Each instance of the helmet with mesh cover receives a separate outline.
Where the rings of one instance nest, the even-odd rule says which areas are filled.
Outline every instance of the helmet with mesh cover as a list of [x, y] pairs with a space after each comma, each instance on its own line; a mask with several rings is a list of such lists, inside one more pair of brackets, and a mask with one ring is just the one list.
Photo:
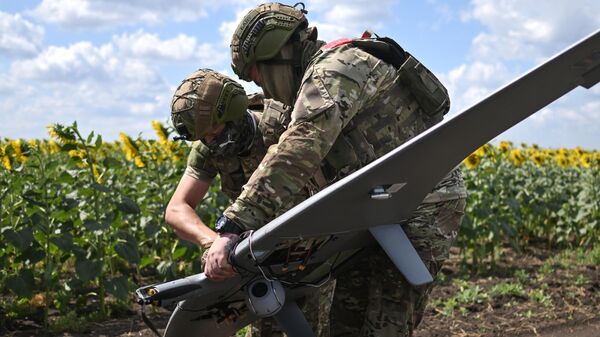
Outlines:
[[210, 69], [199, 69], [185, 78], [176, 90], [171, 103], [171, 119], [174, 127], [184, 139], [193, 141], [201, 139], [222, 123], [239, 120], [243, 117], [248, 105], [248, 101], [245, 91], [241, 85], [228, 77]]
[[[305, 15], [304, 4], [299, 3], [294, 6], [290, 6], [278, 3], [266, 3], [258, 6], [247, 13], [238, 25], [235, 31], [230, 45], [233, 71], [243, 80], [250, 81], [249, 71], [252, 64], [258, 61], [265, 61], [274, 58], [293, 35], [297, 31], [305, 28], [309, 25]], [[295, 7], [300, 4], [302, 5], [302, 10]]]

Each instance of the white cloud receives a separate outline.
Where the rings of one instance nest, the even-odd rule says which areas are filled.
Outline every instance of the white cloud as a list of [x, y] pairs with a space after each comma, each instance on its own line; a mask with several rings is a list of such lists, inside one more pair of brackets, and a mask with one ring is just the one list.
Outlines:
[[94, 77], [99, 78], [105, 76], [116, 60], [113, 54], [113, 48], [109, 45], [97, 48], [88, 42], [80, 42], [68, 47], [61, 47], [51, 46], [34, 58], [17, 60], [11, 65], [11, 73], [15, 78], [20, 77], [26, 79], [35, 79], [47, 81], [64, 81], [64, 82]]
[[476, 57], [490, 59], [508, 59], [535, 60], [539, 61], [566, 47], [578, 39], [595, 30], [600, 24], [600, 2], [591, 0], [567, 1], [546, 1], [542, 7], [538, 1], [530, 0], [508, 0], [504, 1], [482, 0], [474, 0], [470, 11], [462, 14], [464, 20], [475, 20], [487, 27], [487, 32], [479, 34], [475, 39], [473, 46], [473, 52]]
[[104, 27], [113, 25], [141, 23], [155, 24], [166, 20], [181, 21], [191, 21], [206, 15], [206, 2], [201, 0], [160, 1], [156, 0], [131, 0], [127, 1], [113, 0], [44, 0], [30, 13], [41, 21], [58, 24], [65, 27], [87, 28], [94, 27]]
[[[359, 36], [367, 29], [372, 29], [376, 31], [384, 26], [384, 23], [389, 21], [393, 14], [392, 7], [400, 1], [398, 0], [380, 0], [375, 7], [372, 1], [368, 0], [348, 0], [340, 3], [327, 0], [310, 0], [305, 2], [308, 12], [307, 16], [310, 26], [317, 27], [319, 34], [319, 39], [327, 41], [342, 37], [355, 37]], [[220, 33], [228, 47], [232, 36], [238, 23], [248, 11], [256, 5], [257, 1], [243, 1], [244, 6], [237, 7], [235, 20], [223, 22], [220, 27]]]
[[169, 1], [157, 0], [43, 0], [30, 14], [41, 21], [57, 24], [64, 27], [77, 28], [101, 28], [112, 27], [116, 25], [130, 25], [139, 23], [156, 24], [171, 21], [180, 22], [196, 20], [207, 16], [210, 10], [231, 6], [237, 6], [249, 3], [249, 0], [225, 0], [217, 1], [195, 0], [173, 0]]
[[453, 69], [448, 74], [440, 74], [440, 79], [447, 88], [451, 96], [452, 108], [452, 112], [459, 112], [478, 102], [490, 94], [497, 88], [507, 83], [514, 78], [515, 74], [510, 72], [503, 64], [498, 62], [494, 63], [475, 62], [471, 64], [463, 64]]
[[0, 11], [0, 55], [19, 56], [25, 56], [37, 54], [41, 46], [44, 34], [44, 29], [24, 19], [19, 14], [11, 15]]
[[217, 50], [213, 45], [206, 43], [200, 44], [195, 37], [189, 36], [184, 34], [180, 34], [171, 39], [161, 40], [157, 34], [149, 34], [140, 30], [132, 34], [124, 34], [113, 37], [114, 44], [123, 54], [131, 57], [155, 60], [196, 62], [207, 66], [224, 63], [229, 55], [225, 52]]
[[516, 142], [535, 143], [543, 146], [558, 147], [570, 147], [583, 146], [584, 148], [600, 150], [600, 144], [598, 140], [600, 121], [600, 95], [595, 94], [591, 91], [578, 88], [525, 120], [502, 135], [497, 139], [509, 139]]
[[[120, 131], [136, 134], [142, 129], [148, 135], [153, 135], [149, 121], [153, 119], [163, 120], [168, 113], [171, 90], [154, 62], [150, 60], [132, 57], [113, 44], [97, 46], [85, 41], [65, 47], [51, 46], [33, 58], [14, 61], [7, 74], [0, 74], [0, 78], [10, 83], [6, 88], [0, 85], [0, 111], [12, 112], [10, 125], [0, 124], [0, 134], [16, 137], [39, 137], [40, 130], [44, 130], [47, 125], [58, 122], [68, 124], [75, 120], [86, 133], [92, 130], [101, 131], [105, 138], [112, 139], [117, 138]], [[14, 135], [14, 130], [19, 130], [19, 135]]]
[[598, 125], [600, 124], [600, 96], [596, 96], [596, 100], [592, 102], [589, 102], [582, 107], [582, 111], [590, 118], [590, 122], [595, 124]]
[[379, 30], [383, 28], [386, 22], [389, 22], [393, 17], [394, 10], [391, 8], [400, 1], [396, 0], [383, 0], [375, 2], [368, 0], [350, 0], [336, 3], [331, 1], [323, 0], [312, 0], [307, 2], [309, 25], [317, 27], [319, 32], [319, 39], [326, 41], [330, 41], [342, 37], [356, 37], [361, 35], [366, 29]]
[[254, 6], [250, 6], [237, 9], [235, 13], [235, 20], [231, 21], [225, 21], [220, 24], [219, 31], [223, 42], [223, 46], [229, 48], [231, 41], [233, 35], [238, 24], [243, 18]]
[[[546, 1], [542, 7], [538, 1], [528, 0], [472, 0], [469, 11], [461, 14], [464, 21], [475, 21], [483, 25], [484, 30], [477, 34], [473, 40], [468, 57], [470, 62], [456, 67], [441, 77], [451, 93], [453, 104], [453, 112], [461, 111], [480, 100], [510, 81], [597, 29], [600, 25], [600, 2], [587, 0], [565, 1]], [[589, 90], [578, 89], [541, 110], [500, 137], [517, 141], [533, 142], [553, 146], [593, 146], [598, 143], [597, 136], [591, 136], [599, 133], [600, 88]]]

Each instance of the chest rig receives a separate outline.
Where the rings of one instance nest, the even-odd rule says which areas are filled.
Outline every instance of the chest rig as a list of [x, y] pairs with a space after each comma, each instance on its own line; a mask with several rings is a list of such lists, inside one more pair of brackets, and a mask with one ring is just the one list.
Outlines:
[[[290, 107], [271, 99], [265, 99], [261, 94], [249, 95], [249, 108], [254, 115], [257, 122], [257, 130], [251, 147], [248, 153], [238, 156], [224, 157], [222, 156], [213, 158], [215, 166], [219, 172], [222, 190], [229, 198], [234, 199], [240, 194], [243, 186], [258, 167], [270, 146], [278, 143], [280, 135], [287, 129], [291, 119]], [[311, 178], [304, 192], [306, 195], [316, 193], [318, 184]]]
[[384, 37], [370, 38], [370, 34], [365, 33], [361, 39], [338, 39], [327, 44], [321, 48], [322, 52], [349, 44], [391, 65], [397, 70], [395, 84], [374, 102], [363, 109], [347, 124], [327, 155], [322, 169], [327, 180], [331, 182], [343, 177], [395, 148], [421, 132], [441, 121], [450, 108], [450, 102], [447, 90], [439, 80], [421, 63], [413, 56], [398, 45], [394, 40]]
[[[267, 150], [262, 138], [263, 130], [259, 127], [257, 127], [252, 144], [247, 152], [243, 154], [235, 156], [216, 156], [212, 158], [213, 164], [219, 173], [221, 184], [221, 189], [223, 193], [233, 200], [237, 198], [241, 192], [243, 185], [245, 184], [261, 162]], [[250, 110], [256, 120], [260, 117], [260, 113]]]

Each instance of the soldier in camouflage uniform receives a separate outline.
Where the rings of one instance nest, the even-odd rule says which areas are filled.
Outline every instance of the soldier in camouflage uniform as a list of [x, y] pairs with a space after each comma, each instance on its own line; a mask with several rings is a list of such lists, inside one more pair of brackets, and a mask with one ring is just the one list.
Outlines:
[[[402, 144], [438, 122], [450, 107], [447, 92], [435, 77], [411, 56], [395, 48], [380, 49], [368, 40], [338, 40], [326, 45], [316, 39], [316, 30], [308, 27], [304, 10], [275, 3], [259, 5], [247, 13], [238, 26], [231, 43], [232, 65], [237, 75], [244, 80], [252, 80], [264, 90], [266, 96], [293, 106], [290, 124], [275, 146], [270, 147], [267, 154], [237, 199], [224, 213], [224, 217], [242, 230], [259, 228], [299, 190], [306, 185], [308, 178], [322, 170], [328, 184], [345, 176]], [[330, 328], [321, 335], [344, 336], [410, 336], [421, 320], [431, 286], [412, 287], [379, 248], [357, 263], [351, 271], [338, 276], [329, 314]], [[449, 248], [457, 234], [464, 210], [466, 194], [460, 171], [455, 168], [432, 191], [408, 220], [398, 219], [432, 275], [436, 275], [449, 255]], [[226, 260], [228, 246], [226, 237], [217, 245], [213, 245], [208, 255], [209, 276], [214, 278], [232, 271]], [[389, 58], [390, 50], [396, 51], [396, 56]]]
[[[185, 172], [166, 209], [165, 218], [181, 238], [188, 240], [204, 248], [206, 252], [218, 234], [206, 226], [193, 210], [202, 201], [213, 179], [219, 174], [222, 192], [233, 201], [240, 194], [242, 187], [258, 166], [270, 145], [275, 144], [289, 122], [289, 107], [270, 99], [263, 99], [262, 94], [255, 94], [247, 97], [242, 87], [234, 81], [209, 69], [200, 69], [185, 78], [176, 91], [172, 101], [172, 121], [180, 135], [193, 142]], [[272, 319], [268, 318], [255, 323], [249, 330], [253, 332], [253, 336], [282, 336], [281, 332]], [[318, 301], [316, 297], [311, 297], [304, 305], [309, 321], [316, 325]], [[278, 215], [309, 196], [308, 189], [302, 189], [290, 201], [290, 206], [283, 208], [273, 215]]]

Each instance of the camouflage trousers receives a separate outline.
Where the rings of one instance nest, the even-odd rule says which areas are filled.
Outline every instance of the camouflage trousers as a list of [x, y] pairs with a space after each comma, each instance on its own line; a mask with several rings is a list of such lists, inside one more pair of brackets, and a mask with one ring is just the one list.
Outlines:
[[[385, 336], [411, 336], [422, 319], [432, 284], [417, 287], [410, 285], [389, 259], [379, 246], [373, 252], [362, 257], [354, 263], [351, 269], [337, 277], [334, 291], [331, 297], [331, 303], [321, 303], [322, 310], [327, 310], [326, 306], [330, 304], [329, 317], [329, 326], [321, 325], [320, 337], [362, 336], [366, 337]], [[432, 275], [437, 275], [443, 263], [449, 256], [449, 250], [457, 235], [464, 214], [465, 198], [441, 202], [421, 204], [410, 219], [402, 225], [404, 230]]]

